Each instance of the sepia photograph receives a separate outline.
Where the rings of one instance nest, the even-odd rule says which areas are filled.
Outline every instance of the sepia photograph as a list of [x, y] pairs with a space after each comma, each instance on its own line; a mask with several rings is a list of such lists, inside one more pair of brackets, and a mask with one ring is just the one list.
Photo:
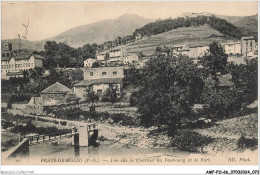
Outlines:
[[[183, 2], [179, 1], [127, 1], [83, 1], [79, 2], [65, 1], [55, 2], [1, 1], [1, 165], [7, 165], [258, 165], [258, 1], [252, 1], [187, 1]], [[258, 174], [260, 170], [254, 170], [251, 174]]]

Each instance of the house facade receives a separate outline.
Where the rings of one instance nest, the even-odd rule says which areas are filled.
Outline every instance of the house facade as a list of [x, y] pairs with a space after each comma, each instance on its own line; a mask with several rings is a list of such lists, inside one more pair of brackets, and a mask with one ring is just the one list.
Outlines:
[[105, 61], [106, 53], [107, 52], [100, 52], [102, 53], [98, 53], [97, 56], [96, 54], [97, 60], [101, 61]]
[[131, 64], [139, 62], [139, 55], [136, 53], [130, 53], [124, 56], [124, 64]]
[[188, 56], [191, 58], [198, 58], [203, 56], [208, 53], [209, 47], [210, 46], [198, 46], [194, 47], [189, 47], [189, 51]]
[[230, 55], [231, 54], [235, 55], [236, 54], [241, 54], [241, 42], [231, 42], [229, 43], [223, 43], [221, 44], [224, 49], [226, 54]]
[[248, 53], [254, 51], [255, 49], [255, 40], [253, 36], [248, 36], [250, 37], [242, 37], [241, 40], [241, 54], [245, 55], [246, 57]]
[[97, 61], [97, 59], [89, 58], [86, 60], [84, 60], [84, 67], [90, 67], [88, 68], [92, 67], [93, 63]]
[[126, 48], [124, 47], [119, 46], [119, 47], [114, 48], [109, 51], [109, 59], [111, 64], [119, 63], [123, 63], [124, 59], [124, 57], [126, 54]]
[[81, 98], [83, 99], [86, 94], [88, 90], [97, 93], [98, 95], [102, 95], [108, 88], [112, 87], [116, 87], [118, 88], [118, 92], [119, 94], [123, 86], [123, 84], [124, 72], [123, 67], [101, 67], [97, 68], [85, 68], [84, 71], [84, 80], [79, 83], [75, 85], [73, 89], [75, 94]]

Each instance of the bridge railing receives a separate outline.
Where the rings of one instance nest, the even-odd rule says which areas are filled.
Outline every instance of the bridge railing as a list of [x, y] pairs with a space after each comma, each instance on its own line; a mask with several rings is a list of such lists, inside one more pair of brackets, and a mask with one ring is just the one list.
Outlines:
[[46, 134], [41, 135], [39, 134], [31, 136], [24, 136], [24, 138], [28, 138], [30, 143], [35, 142], [37, 143], [41, 141], [50, 140], [54, 138], [54, 139], [59, 138], [61, 138], [63, 136], [67, 136], [72, 135], [72, 134], [71, 130], [70, 132], [66, 131], [61, 131], [63, 132], [59, 132]]

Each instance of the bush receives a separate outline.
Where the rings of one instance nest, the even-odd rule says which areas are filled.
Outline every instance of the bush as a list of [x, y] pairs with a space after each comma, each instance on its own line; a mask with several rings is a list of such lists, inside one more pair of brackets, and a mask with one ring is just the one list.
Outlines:
[[238, 140], [237, 145], [239, 149], [245, 149], [247, 148], [256, 149], [258, 145], [258, 139], [254, 138], [250, 139], [245, 138], [243, 134]]
[[202, 148], [213, 141], [213, 139], [208, 137], [203, 136], [195, 132], [191, 131], [179, 131], [181, 132], [174, 137], [171, 141], [172, 146], [177, 147], [177, 149], [184, 151], [193, 152], [199, 152], [199, 148]]
[[130, 96], [130, 105], [131, 107], [136, 106], [137, 106], [138, 98], [137, 99], [138, 93], [139, 92], [133, 92]]
[[111, 119], [110, 123], [115, 124], [119, 124], [123, 126], [139, 126], [140, 124], [139, 120], [137, 118], [133, 117], [123, 114], [110, 114], [109, 118]]
[[12, 131], [12, 132], [17, 133], [21, 133], [19, 134], [23, 135], [27, 133], [27, 131], [24, 126], [20, 125], [18, 125], [14, 127]]
[[109, 117], [109, 113], [107, 112], [100, 112], [102, 113], [97, 113], [97, 119], [100, 121], [104, 121], [108, 119]]
[[60, 121], [60, 124], [64, 126], [68, 125], [67, 124], [67, 122], [65, 121]]
[[118, 123], [123, 120], [124, 117], [125, 119], [125, 114], [111, 114], [110, 117], [113, 121], [113, 123]]
[[38, 127], [38, 129], [37, 127], [35, 132], [41, 135], [46, 133], [46, 128], [42, 127]]
[[51, 122], [54, 122], [52, 123], [59, 124], [59, 122], [55, 120]]
[[55, 127], [49, 127], [47, 128], [46, 129], [46, 134], [56, 133], [60, 130]]
[[7, 129], [9, 127], [13, 127], [15, 125], [11, 122], [2, 122], [2, 127], [3, 129]]
[[25, 94], [21, 93], [19, 94], [11, 95], [11, 99], [10, 99], [12, 103], [15, 102], [26, 102], [24, 101], [28, 102], [31, 98], [32, 97], [28, 94]]

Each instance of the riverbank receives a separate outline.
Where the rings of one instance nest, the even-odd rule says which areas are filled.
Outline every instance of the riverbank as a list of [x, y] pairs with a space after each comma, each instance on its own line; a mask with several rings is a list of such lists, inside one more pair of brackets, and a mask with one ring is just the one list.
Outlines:
[[245, 147], [241, 149], [238, 142], [242, 135], [247, 139], [257, 143], [258, 133], [258, 117], [257, 113], [253, 113], [253, 114], [243, 116], [235, 118], [228, 119], [217, 122], [214, 126], [208, 128], [200, 129], [195, 129], [194, 131], [204, 136], [210, 137], [214, 139], [214, 141], [204, 148], [204, 151], [211, 154], [223, 153], [238, 152], [242, 152], [248, 150], [257, 151], [258, 146], [255, 144], [249, 145], [249, 147]]
[[[60, 119], [50, 117], [42, 116], [35, 116], [26, 114], [25, 116], [34, 118], [40, 126], [45, 126], [45, 121], [49, 126], [49, 124], [68, 128], [73, 127], [78, 127], [84, 125], [91, 124], [95, 123], [97, 128], [99, 132], [99, 136], [97, 142], [99, 145], [108, 146], [114, 148], [167, 148], [171, 147], [171, 139], [165, 133], [153, 134], [148, 134], [152, 131], [156, 129], [156, 127], [145, 128], [141, 127], [137, 127], [123, 126], [116, 124], [112, 124], [108, 122], [95, 122], [92, 120], [86, 120], [76, 121]], [[257, 138], [257, 120], [257, 114], [251, 114], [245, 116], [229, 119], [223, 120], [218, 122], [211, 127], [207, 128], [200, 129], [196, 129], [192, 130], [206, 137], [210, 137], [214, 139], [214, 142], [211, 143], [203, 148], [203, 153], [207, 153], [214, 154], [220, 152], [234, 152], [239, 151], [237, 144], [242, 132], [246, 138]], [[64, 138], [53, 142], [55, 144], [59, 144], [72, 145], [72, 138]], [[54, 124], [53, 121], [57, 121], [59, 123], [62, 121], [68, 122], [66, 126], [62, 126], [59, 124]], [[21, 115], [20, 111], [11, 110], [12, 113]], [[40, 120], [46, 120], [43, 122]]]

